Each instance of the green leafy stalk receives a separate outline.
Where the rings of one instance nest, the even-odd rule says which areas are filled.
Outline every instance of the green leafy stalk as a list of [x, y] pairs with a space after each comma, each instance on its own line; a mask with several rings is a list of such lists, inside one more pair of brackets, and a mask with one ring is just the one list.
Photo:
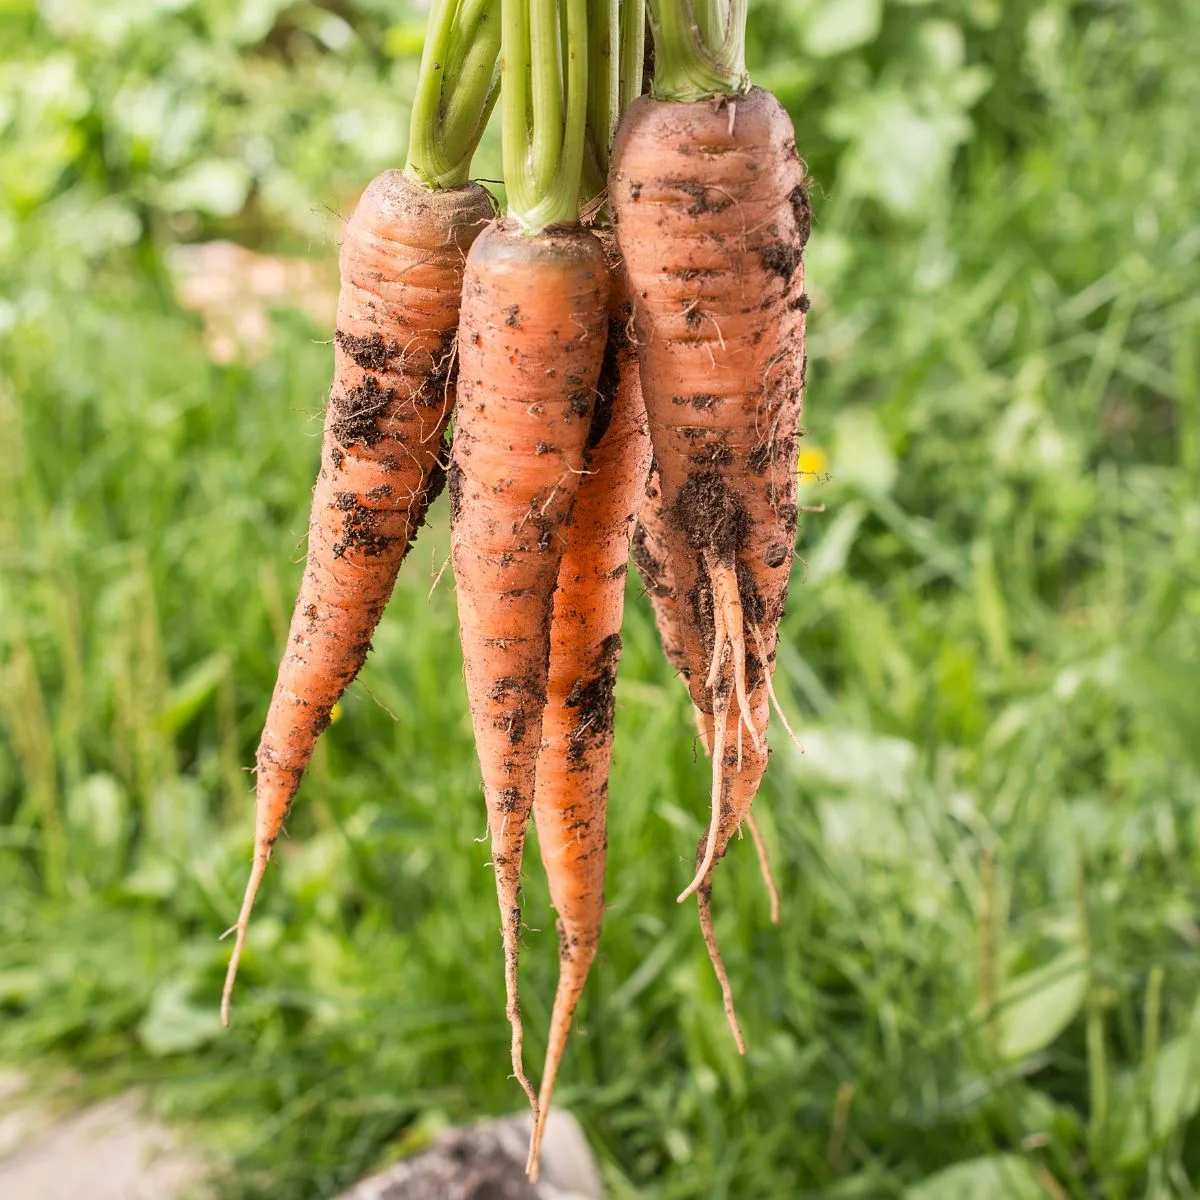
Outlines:
[[690, 101], [718, 96], [744, 93], [750, 85], [745, 66], [745, 39], [748, 0], [647, 0], [655, 46], [654, 94], [657, 98], [676, 101]]
[[574, 224], [577, 220], [588, 104], [588, 0], [502, 0], [502, 45], [501, 49], [503, 157], [509, 216], [529, 233], [557, 224]]
[[497, 65], [501, 39], [500, 0], [432, 0], [412, 114], [406, 174], [432, 188], [462, 187], [469, 179], [470, 164], [497, 97], [499, 80]]
[[646, 13], [645, 0], [620, 0], [619, 63], [619, 108], [622, 114], [642, 93], [644, 65]]
[[582, 194], [586, 201], [600, 195], [606, 186], [609, 152], [619, 116], [620, 61], [618, 40], [622, 5], [616, 0], [592, 0], [589, 5], [587, 125], [582, 183]]

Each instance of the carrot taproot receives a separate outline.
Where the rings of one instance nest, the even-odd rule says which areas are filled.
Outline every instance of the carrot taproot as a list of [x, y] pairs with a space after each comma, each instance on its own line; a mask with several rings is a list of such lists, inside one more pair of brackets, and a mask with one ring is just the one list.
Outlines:
[[505, 961], [505, 989], [513, 1074], [528, 1097], [536, 1125], [539, 1103], [523, 1066], [523, 1031], [518, 994], [519, 892], [525, 837], [534, 797], [547, 687], [554, 591], [565, 546], [566, 525], [581, 481], [607, 332], [609, 281], [602, 245], [578, 223], [588, 97], [589, 33], [587, 0], [501, 0], [502, 145], [508, 212], [473, 244], [465, 269], [460, 330], [460, 398], [450, 470], [451, 545], [467, 691], [486, 803]]
[[[712, 819], [701, 842], [694, 877], [679, 899], [698, 891], [705, 938], [722, 984], [731, 1026], [743, 1047], [710, 921], [711, 875], [756, 795], [767, 762], [766, 731], [777, 630], [783, 614], [797, 525], [796, 447], [802, 404], [806, 300], [801, 256], [811, 216], [790, 120], [774, 98], [757, 87], [743, 94], [731, 84], [724, 94], [690, 101], [641, 98], [623, 117], [613, 151], [609, 195], [632, 290], [644, 396], [661, 483], [663, 559], [669, 567], [678, 606], [681, 670], [696, 709], [703, 713], [713, 757]], [[650, 5], [664, 21], [667, 0]]]
[[512, 1067], [536, 1114], [536, 1097], [523, 1068], [517, 968], [520, 927], [519, 885], [525, 835], [534, 797], [547, 689], [554, 593], [566, 544], [567, 523], [582, 479], [607, 329], [608, 276], [599, 240], [581, 227], [554, 227], [532, 237], [508, 222], [493, 225], [475, 242], [467, 259], [460, 324], [459, 404], [449, 478], [452, 552], [467, 689], [484, 786], [504, 944], [507, 1014], [512, 1030]]
[[362, 667], [401, 564], [430, 505], [444, 484], [446, 449], [442, 436], [455, 399], [452, 367], [464, 258], [473, 240], [491, 217], [490, 198], [478, 184], [435, 192], [392, 169], [370, 182], [347, 224], [339, 256], [341, 275], [334, 353], [335, 362], [309, 524], [307, 561], [257, 755], [256, 818], [252, 870], [240, 910], [221, 1006], [222, 1021], [228, 1025], [232, 992], [255, 898], [304, 771], [334, 706]]
[[[604, 911], [608, 778], [612, 752], [615, 676], [620, 653], [625, 584], [631, 541], [649, 470], [650, 448], [635, 349], [626, 332], [630, 306], [619, 263], [609, 252], [612, 286], [607, 342], [583, 475], [574, 504], [554, 596], [546, 699], [536, 777], [534, 819], [553, 906], [558, 914], [559, 972], [538, 1099], [538, 1117], [530, 1143], [529, 1174], [536, 1179], [539, 1152], [559, 1067], [575, 1013], [596, 953]], [[613, 239], [600, 231], [608, 252]]]

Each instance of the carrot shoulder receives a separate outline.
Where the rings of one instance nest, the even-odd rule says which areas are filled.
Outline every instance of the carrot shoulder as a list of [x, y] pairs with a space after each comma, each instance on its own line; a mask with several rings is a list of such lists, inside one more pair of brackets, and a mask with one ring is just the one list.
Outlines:
[[517, 977], [520, 912], [518, 893], [525, 835], [533, 801], [547, 692], [554, 591], [566, 545], [567, 525], [583, 473], [607, 326], [608, 279], [600, 244], [579, 227], [549, 229], [533, 236], [499, 223], [476, 240], [467, 261], [461, 320], [459, 406], [450, 474], [452, 552], [467, 689], [484, 786], [505, 953], [507, 1013], [512, 1029], [512, 1068], [536, 1112], [536, 1099], [524, 1071]]
[[242, 905], [222, 1003], [222, 1019], [228, 1023], [231, 992], [257, 890], [320, 733], [328, 726], [331, 709], [360, 670], [403, 560], [432, 500], [444, 484], [444, 430], [455, 400], [452, 369], [464, 257], [491, 214], [488, 195], [477, 185], [434, 192], [392, 169], [369, 184], [346, 227], [340, 254], [341, 281], [334, 352], [335, 362], [308, 531], [308, 555], [282, 661], [257, 754], [255, 843], [251, 876]]

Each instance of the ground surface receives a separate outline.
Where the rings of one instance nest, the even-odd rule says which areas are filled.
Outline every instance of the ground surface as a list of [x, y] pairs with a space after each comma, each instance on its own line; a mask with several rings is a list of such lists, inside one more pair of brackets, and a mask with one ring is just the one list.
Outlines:
[[62, 1113], [25, 1096], [27, 1080], [10, 1072], [0, 1079], [0, 1194], [8, 1200], [76, 1200], [84, 1195], [90, 1200], [178, 1200], [204, 1173], [200, 1161], [181, 1152], [177, 1136], [157, 1122], [144, 1119], [137, 1095], [120, 1096], [77, 1112]]

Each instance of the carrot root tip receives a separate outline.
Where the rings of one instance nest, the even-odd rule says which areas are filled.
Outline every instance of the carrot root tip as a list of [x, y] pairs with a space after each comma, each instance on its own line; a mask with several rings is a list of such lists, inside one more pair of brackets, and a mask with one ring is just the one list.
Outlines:
[[228, 1028], [230, 1020], [232, 994], [243, 949], [245, 945], [252, 909], [270, 858], [270, 849], [264, 854], [256, 853], [237, 922], [222, 935], [222, 941], [231, 932], [236, 932], [235, 942], [231, 954], [223, 989], [220, 1010], [222, 1027]]
[[698, 893], [698, 908], [702, 934], [709, 954], [710, 960], [722, 992], [723, 1008], [740, 1056], [746, 1054], [746, 1043], [736, 1012], [732, 988], [715, 935], [711, 909], [711, 879], [708, 879]]
[[780, 896], [774, 879], [766, 846], [757, 822], [752, 813], [747, 813], [746, 820], [756, 851], [764, 884], [767, 890], [770, 906], [770, 920], [773, 925], [779, 925], [781, 921]]

